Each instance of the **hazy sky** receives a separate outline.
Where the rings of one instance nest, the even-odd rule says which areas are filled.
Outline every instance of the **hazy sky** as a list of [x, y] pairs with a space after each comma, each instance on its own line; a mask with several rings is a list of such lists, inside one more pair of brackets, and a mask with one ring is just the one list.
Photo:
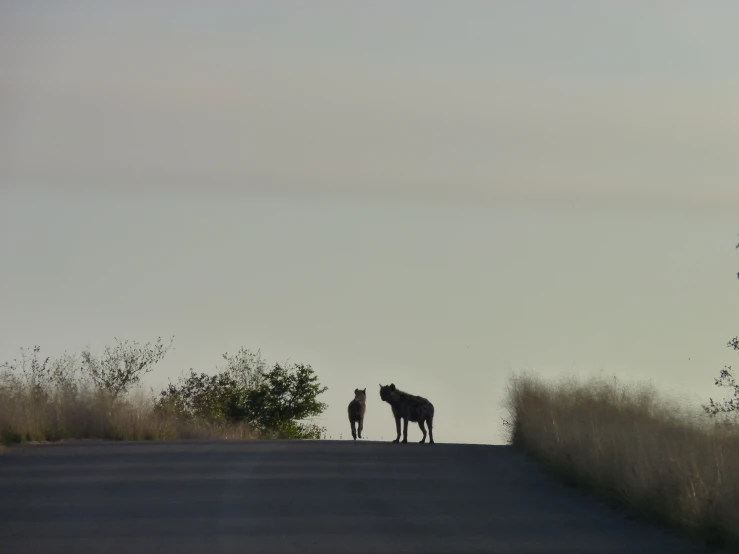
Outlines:
[[187, 368], [211, 372], [224, 352], [261, 348], [267, 360], [311, 363], [329, 389], [323, 421], [332, 436], [347, 435], [346, 407], [355, 387], [369, 388], [366, 434], [370, 438], [393, 438], [393, 419], [376, 392], [381, 381], [430, 398], [437, 407], [437, 438], [443, 442], [499, 442], [500, 401], [509, 371], [529, 368], [547, 377], [600, 371], [653, 381], [660, 387], [701, 400], [713, 393], [712, 377], [735, 357], [724, 344], [739, 331], [739, 256], [733, 248], [739, 228], [739, 5], [735, 2], [517, 2], [157, 2], [0, 2], [0, 360], [16, 357], [19, 347], [38, 344], [50, 355], [111, 344], [114, 336], [143, 341], [175, 334], [175, 348], [146, 383], [158, 388]]

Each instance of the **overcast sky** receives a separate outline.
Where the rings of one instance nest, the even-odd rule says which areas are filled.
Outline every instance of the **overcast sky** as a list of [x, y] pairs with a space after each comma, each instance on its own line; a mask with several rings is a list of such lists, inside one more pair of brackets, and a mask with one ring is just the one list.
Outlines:
[[0, 2], [0, 328], [0, 359], [13, 358], [21, 346], [40, 344], [47, 354], [101, 348], [117, 337], [145, 341], [175, 334], [175, 348], [146, 383], [157, 388], [189, 368], [212, 372], [223, 352], [260, 347], [268, 360], [310, 362], [329, 389], [324, 423], [333, 437], [347, 434], [346, 408], [355, 387], [368, 388], [367, 436], [390, 439], [395, 427], [376, 390], [381, 381], [429, 397], [436, 403], [439, 441], [499, 442], [499, 403], [509, 371], [530, 368], [546, 377], [601, 372], [651, 380], [662, 388], [700, 400], [713, 393], [712, 378], [733, 356], [724, 344], [739, 331], [736, 235], [739, 231], [739, 3], [718, 0], [711, 2], [656, 2], [201, 2]]

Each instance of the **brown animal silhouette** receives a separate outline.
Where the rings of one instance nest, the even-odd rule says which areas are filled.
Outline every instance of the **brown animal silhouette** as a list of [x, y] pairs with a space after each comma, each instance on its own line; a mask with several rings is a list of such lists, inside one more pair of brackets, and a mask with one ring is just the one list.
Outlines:
[[[350, 403], [348, 407], [348, 415], [354, 440], [357, 440], [357, 431], [360, 439], [362, 438], [363, 422], [366, 409], [366, 388], [362, 390], [355, 389], [355, 398]], [[355, 424], [358, 424], [358, 429], [355, 429]]]

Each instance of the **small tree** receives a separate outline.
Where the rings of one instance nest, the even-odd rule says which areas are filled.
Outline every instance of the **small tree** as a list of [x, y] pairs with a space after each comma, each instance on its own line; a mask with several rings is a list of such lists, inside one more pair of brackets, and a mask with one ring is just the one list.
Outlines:
[[276, 436], [280, 438], [321, 438], [325, 433], [325, 429], [315, 424], [303, 421], [321, 414], [327, 406], [316, 398], [328, 389], [321, 386], [311, 366], [302, 364], [291, 366], [276, 365], [268, 371], [260, 352], [253, 353], [243, 348], [234, 356], [222, 355], [228, 365], [215, 375], [198, 374], [191, 369], [188, 376], [184, 376], [161, 392], [156, 404], [156, 410], [175, 416], [184, 421], [199, 421], [214, 424], [245, 421], [263, 436]]
[[[730, 393], [730, 397], [722, 401], [716, 401], [712, 398], [709, 399], [709, 403], [703, 406], [705, 412], [712, 416], [716, 416], [719, 414], [739, 413], [739, 385], [733, 372], [731, 366], [725, 366], [720, 372], [719, 377], [714, 380], [716, 386], [729, 389]], [[736, 336], [726, 344], [735, 351], [739, 351], [739, 336]], [[735, 246], [739, 250], [739, 243]], [[739, 271], [736, 276], [739, 280]]]
[[5, 362], [0, 368], [2, 375], [0, 382], [5, 390], [17, 394], [23, 391], [30, 395], [30, 399], [35, 403], [45, 400], [48, 396], [54, 381], [54, 375], [50, 357], [40, 357], [41, 347], [36, 345], [29, 354], [21, 347], [20, 359], [15, 359], [11, 362]]
[[235, 355], [222, 354], [226, 364], [217, 375], [198, 374], [191, 368], [189, 376], [180, 378], [176, 384], [171, 384], [161, 392], [156, 404], [157, 410], [168, 412], [183, 420], [197, 420], [214, 424], [226, 421], [234, 423], [245, 418], [245, 400], [247, 392], [257, 387], [263, 378], [267, 365], [261, 355], [261, 351], [253, 352], [242, 347]]
[[155, 406], [156, 411], [170, 414], [183, 421], [196, 421], [214, 424], [229, 422], [233, 423], [244, 419], [246, 414], [244, 407], [246, 392], [227, 370], [215, 375], [210, 375], [203, 373], [199, 375], [191, 369], [189, 376], [180, 378], [177, 384], [171, 384], [161, 392]]
[[251, 389], [256, 387], [261, 381], [267, 370], [267, 365], [261, 354], [261, 350], [253, 352], [241, 347], [235, 355], [229, 356], [226, 352], [222, 356], [226, 363], [225, 371], [229, 373], [234, 380], [244, 389]]
[[137, 342], [120, 341], [116, 338], [116, 345], [112, 347], [106, 346], [102, 356], [98, 358], [93, 355], [89, 348], [81, 353], [82, 367], [97, 390], [115, 399], [129, 391], [134, 385], [140, 382], [142, 376], [152, 371], [156, 363], [160, 361], [171, 347], [173, 342], [173, 336], [168, 345], [164, 345], [160, 336], [154, 345], [147, 343], [141, 347]]
[[301, 421], [320, 415], [328, 406], [316, 398], [329, 388], [320, 385], [318, 379], [310, 365], [299, 364], [292, 366], [283, 366], [276, 364], [264, 377], [261, 383], [246, 395], [246, 412], [250, 423], [264, 433], [274, 432], [279, 438], [321, 438], [325, 433], [325, 429], [314, 424]]

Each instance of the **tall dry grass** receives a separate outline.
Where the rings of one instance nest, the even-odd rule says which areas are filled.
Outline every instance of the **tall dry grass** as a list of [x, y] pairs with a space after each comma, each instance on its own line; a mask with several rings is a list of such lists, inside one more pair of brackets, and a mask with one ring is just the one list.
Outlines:
[[69, 439], [141, 440], [199, 439], [256, 439], [256, 434], [245, 424], [221, 424], [184, 422], [170, 415], [154, 410], [154, 400], [139, 392], [116, 399], [89, 390], [51, 391], [25, 387], [21, 388], [0, 388], [0, 444], [9, 444], [28, 441], [55, 441]]
[[[152, 440], [207, 438], [248, 439], [257, 438], [257, 434], [245, 423], [232, 423], [224, 420], [185, 418], [157, 407], [155, 397], [133, 387], [143, 373], [161, 358], [163, 350], [148, 344], [141, 348], [136, 343], [119, 342], [114, 350], [106, 349], [103, 358], [97, 359], [88, 352], [81, 357], [66, 353], [54, 359], [42, 356], [38, 345], [29, 351], [22, 349], [20, 358], [0, 365], [0, 445], [29, 441], [56, 441], [66, 439]], [[135, 367], [135, 371], [126, 372], [128, 367]]]
[[549, 384], [532, 375], [518, 375], [511, 380], [507, 393], [506, 406], [510, 415], [508, 422], [511, 443], [531, 454], [547, 468], [569, 483], [591, 491], [640, 515], [724, 544], [739, 545], [739, 426], [735, 422], [710, 420], [697, 413], [693, 415], [676, 403], [660, 398], [653, 388], [645, 385], [626, 386], [615, 381], [595, 378], [584, 382], [572, 378]]

